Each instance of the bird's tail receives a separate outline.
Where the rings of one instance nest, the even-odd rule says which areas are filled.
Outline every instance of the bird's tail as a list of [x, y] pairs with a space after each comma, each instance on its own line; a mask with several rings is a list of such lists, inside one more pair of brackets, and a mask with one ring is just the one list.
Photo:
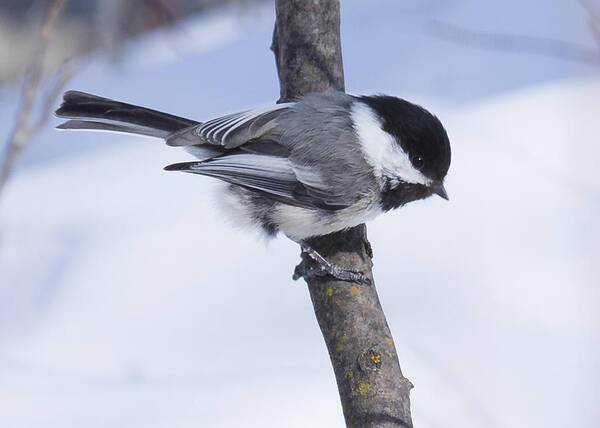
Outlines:
[[69, 91], [64, 94], [62, 103], [55, 113], [57, 117], [69, 119], [56, 128], [63, 129], [90, 130], [99, 130], [121, 132], [164, 138], [175, 132], [200, 123], [191, 120], [149, 109], [116, 101], [77, 91]]

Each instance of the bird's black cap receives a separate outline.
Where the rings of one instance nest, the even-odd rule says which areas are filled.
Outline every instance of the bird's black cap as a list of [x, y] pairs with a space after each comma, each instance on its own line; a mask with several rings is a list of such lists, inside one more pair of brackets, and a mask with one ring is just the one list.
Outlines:
[[444, 179], [450, 166], [451, 154], [449, 141], [446, 131], [438, 118], [422, 107], [399, 98], [385, 95], [361, 96], [360, 100], [370, 106], [378, 115], [382, 123], [383, 129], [394, 137], [403, 150], [408, 154], [413, 166], [421, 171], [424, 175], [433, 180], [440, 182]]

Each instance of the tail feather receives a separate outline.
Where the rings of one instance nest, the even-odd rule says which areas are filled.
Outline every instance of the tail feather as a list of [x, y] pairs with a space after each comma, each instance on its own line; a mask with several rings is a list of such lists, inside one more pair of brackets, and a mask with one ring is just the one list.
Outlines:
[[195, 121], [134, 105], [124, 103], [78, 91], [69, 91], [64, 94], [63, 102], [55, 113], [58, 117], [70, 119], [57, 127], [61, 129], [84, 129], [123, 132], [164, 138], [177, 131], [199, 124]]
[[154, 137], [165, 138], [172, 134], [170, 133], [156, 128], [132, 124], [128, 124], [119, 122], [102, 120], [100, 119], [96, 121], [72, 119], [65, 122], [57, 126], [56, 129], [71, 130], [94, 130], [142, 135]]

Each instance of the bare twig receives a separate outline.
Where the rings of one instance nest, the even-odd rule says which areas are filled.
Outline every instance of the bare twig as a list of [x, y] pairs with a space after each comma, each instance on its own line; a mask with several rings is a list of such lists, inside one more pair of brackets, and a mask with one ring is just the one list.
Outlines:
[[589, 21], [591, 32], [600, 48], [600, 8], [592, 6], [592, 1], [580, 0], [579, 2], [584, 9], [585, 9], [589, 16]]
[[[51, 85], [45, 93], [41, 94], [47, 74], [44, 64], [45, 57], [57, 19], [65, 6], [66, 0], [54, 0], [49, 3], [42, 18], [35, 49], [29, 65], [25, 73], [22, 90], [21, 101], [14, 127], [9, 135], [4, 156], [0, 170], [0, 192], [2, 191], [15, 165], [18, 158], [24, 150], [31, 139], [44, 125], [49, 117], [54, 101], [71, 75], [71, 67], [67, 64], [61, 65], [51, 80]], [[39, 99], [42, 103], [41, 110], [37, 119], [33, 118], [33, 110]]]
[[[347, 427], [376, 428], [412, 427], [409, 398], [411, 383], [402, 375], [394, 343], [372, 279], [371, 248], [366, 235], [366, 226], [362, 224], [349, 230], [311, 239], [309, 245], [330, 261], [338, 265], [351, 267], [363, 272], [374, 285], [353, 285], [327, 276], [321, 277], [313, 276], [306, 279], [317, 319], [327, 346], [337, 382]], [[277, 16], [272, 48], [274, 52], [280, 81], [281, 101], [287, 101], [299, 95], [331, 89], [344, 90], [344, 82], [339, 29], [339, 0], [276, 0]], [[303, 261], [296, 271], [310, 272], [312, 261], [303, 254]]]
[[441, 21], [432, 21], [431, 34], [441, 39], [473, 48], [511, 52], [533, 54], [548, 56], [595, 66], [600, 65], [600, 50], [596, 50], [578, 44], [555, 39], [536, 37], [531, 36], [500, 33], [494, 33], [464, 28], [456, 25]]

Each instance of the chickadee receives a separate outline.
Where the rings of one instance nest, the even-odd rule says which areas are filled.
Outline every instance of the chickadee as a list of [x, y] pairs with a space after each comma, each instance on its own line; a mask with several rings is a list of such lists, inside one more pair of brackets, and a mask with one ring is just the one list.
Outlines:
[[384, 212], [435, 194], [448, 199], [443, 183], [450, 164], [451, 153], [447, 133], [439, 120], [425, 109], [402, 99], [386, 95], [366, 96], [353, 96], [337, 91], [308, 94], [291, 102], [236, 113], [203, 122], [199, 122], [77, 91], [67, 91], [56, 116], [69, 119], [57, 128], [115, 131], [163, 138], [169, 146], [179, 146], [200, 160], [170, 165], [164, 169], [171, 171], [181, 171], [217, 178], [229, 184], [220, 196], [237, 222], [258, 227], [268, 235], [273, 236], [280, 232], [297, 242], [329, 273], [343, 280], [361, 280], [360, 273], [330, 264], [306, 244], [306, 239], [354, 227]]

